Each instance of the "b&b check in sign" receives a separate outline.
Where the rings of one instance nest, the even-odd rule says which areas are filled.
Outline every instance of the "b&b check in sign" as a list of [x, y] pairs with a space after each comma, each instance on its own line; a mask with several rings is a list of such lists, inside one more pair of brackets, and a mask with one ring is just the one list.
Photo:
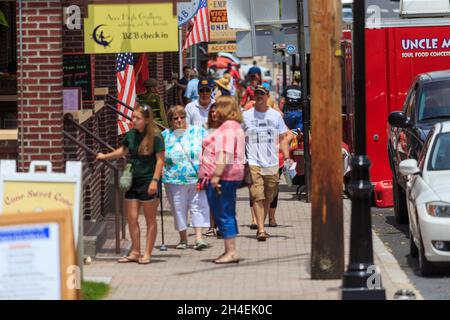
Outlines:
[[157, 3], [155, 4], [104, 5], [89, 5], [88, 10], [88, 18], [84, 19], [85, 53], [91, 53], [95, 54], [106, 53], [135, 52], [169, 52], [178, 51], [178, 26], [177, 17], [173, 15], [172, 3]]

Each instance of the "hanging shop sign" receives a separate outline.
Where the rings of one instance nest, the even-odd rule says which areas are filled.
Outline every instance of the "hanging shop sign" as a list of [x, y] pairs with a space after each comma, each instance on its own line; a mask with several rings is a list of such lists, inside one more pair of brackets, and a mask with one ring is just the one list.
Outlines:
[[84, 18], [84, 27], [85, 53], [93, 53], [97, 54], [104, 53], [139, 52], [173, 52], [178, 51], [178, 24], [177, 17], [173, 15], [171, 3], [151, 3], [153, 4], [105, 5], [89, 5], [88, 10], [88, 18]]
[[0, 215], [0, 300], [72, 300], [80, 298], [80, 284], [79, 274], [73, 272], [77, 264], [77, 259], [74, 246], [72, 221], [69, 210], [57, 210], [39, 213], [25, 213], [18, 215]]
[[236, 41], [236, 30], [230, 29], [228, 25], [227, 0], [208, 0], [208, 8], [210, 20], [210, 41], [215, 42]]
[[208, 53], [213, 53], [226, 52], [233, 53], [237, 51], [237, 44], [235, 43], [229, 43], [225, 44], [219, 43], [215, 43], [211, 44], [212, 43], [208, 44]]
[[192, 0], [189, 2], [181, 2], [177, 3], [178, 26], [181, 27], [188, 23], [197, 13], [199, 9], [200, 5], [200, 0]]

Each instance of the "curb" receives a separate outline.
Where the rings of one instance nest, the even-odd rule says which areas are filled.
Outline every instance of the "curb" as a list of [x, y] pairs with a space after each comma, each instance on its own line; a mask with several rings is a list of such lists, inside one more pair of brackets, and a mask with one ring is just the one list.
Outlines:
[[[416, 300], [424, 300], [423, 296], [419, 292], [409, 279], [406, 274], [401, 268], [397, 261], [392, 254], [388, 251], [383, 243], [379, 237], [372, 231], [373, 241], [373, 247], [374, 253], [379, 260], [382, 264], [385, 272], [397, 289], [405, 289], [410, 290], [414, 292], [416, 296]], [[387, 297], [388, 300], [396, 300], [392, 297]]]

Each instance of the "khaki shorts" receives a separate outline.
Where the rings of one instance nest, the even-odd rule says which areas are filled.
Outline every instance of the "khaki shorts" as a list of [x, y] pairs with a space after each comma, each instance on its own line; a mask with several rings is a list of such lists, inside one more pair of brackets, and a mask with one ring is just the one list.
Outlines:
[[268, 200], [270, 203], [274, 199], [278, 192], [279, 180], [278, 168], [273, 168], [276, 169], [274, 174], [272, 171], [274, 170], [264, 168], [264, 169], [257, 166], [250, 166], [250, 171], [252, 180], [252, 184], [250, 188], [250, 192], [251, 196], [254, 201]]

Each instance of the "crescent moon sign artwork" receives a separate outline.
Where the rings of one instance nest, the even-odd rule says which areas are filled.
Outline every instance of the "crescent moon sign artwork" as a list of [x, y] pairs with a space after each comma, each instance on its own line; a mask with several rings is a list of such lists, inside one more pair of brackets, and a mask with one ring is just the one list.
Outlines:
[[98, 26], [94, 28], [92, 35], [92, 39], [99, 45], [103, 46], [104, 47], [108, 47], [109, 45], [112, 41], [112, 38], [109, 42], [106, 40], [110, 38], [110, 36], [105, 36], [103, 31], [99, 29], [102, 27], [107, 25], [102, 24]]

